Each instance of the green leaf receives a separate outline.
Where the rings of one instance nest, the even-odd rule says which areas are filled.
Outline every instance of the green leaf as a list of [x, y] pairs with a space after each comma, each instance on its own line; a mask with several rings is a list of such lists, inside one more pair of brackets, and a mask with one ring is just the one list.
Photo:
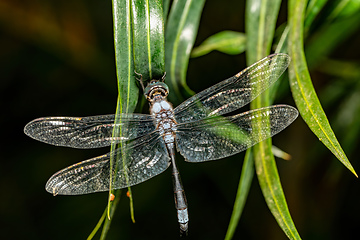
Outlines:
[[[155, 1], [137, 0], [113, 0], [114, 42], [119, 96], [116, 111], [115, 126], [121, 126], [121, 121], [120, 114], [134, 111], [138, 97], [138, 89], [136, 82], [135, 71], [141, 75], [143, 81], [149, 80], [153, 78], [161, 78], [164, 73], [165, 60], [164, 47], [164, 33], [162, 0]], [[112, 174], [116, 171], [118, 161], [111, 156], [110, 159], [110, 181], [108, 207], [108, 217], [105, 221], [102, 232], [101, 239], [105, 239], [108, 230], [111, 223], [110, 215], [113, 215], [118, 201], [111, 202], [110, 199], [113, 193], [118, 200], [122, 190], [114, 191], [112, 187], [113, 178], [117, 177]], [[132, 220], [134, 221], [133, 203], [131, 189], [127, 188], [130, 195], [130, 207]], [[113, 131], [113, 136], [122, 136], [121, 127], [115, 127]], [[119, 146], [116, 144], [111, 144], [111, 154], [115, 149], [124, 147], [124, 143], [120, 143]], [[126, 153], [122, 153], [123, 163], [126, 158]], [[93, 232], [96, 233], [97, 226]]]
[[[133, 35], [132, 39], [133, 47], [133, 59], [135, 68], [135, 72], [141, 76], [142, 85], [146, 86], [146, 81], [149, 81], [153, 79], [161, 79], [165, 72], [165, 63], [164, 40], [164, 22], [163, 15], [164, 13], [162, 0], [132, 0], [132, 30]], [[134, 216], [132, 192], [130, 187], [128, 187], [128, 193], [129, 193], [131, 217], [133, 222], [135, 222]]]
[[256, 170], [261, 188], [268, 206], [279, 225], [285, 233], [289, 239], [301, 239], [291, 218], [283, 191], [281, 185], [277, 169], [276, 163], [274, 157], [271, 152], [271, 148], [268, 147], [269, 142], [271, 143], [270, 139], [257, 145], [254, 149], [258, 154], [255, 158], [255, 162]]
[[166, 20], [168, 15], [170, 4], [170, 0], [163, 0], [163, 13], [164, 21], [164, 25], [166, 24]]
[[[100, 238], [100, 240], [102, 240], [106, 239], [107, 234], [110, 228], [110, 225], [117, 206], [119, 202], [120, 198], [120, 193], [115, 199], [112, 203], [112, 206], [110, 210], [109, 217], [110, 218], [105, 218], [105, 220], [102, 231]], [[120, 192], [121, 190], [117, 191]]]
[[[271, 150], [272, 146], [271, 139], [267, 139], [253, 147], [256, 171], [262, 192], [269, 208], [279, 225], [289, 239], [301, 239], [291, 218], [279, 177], [274, 157]], [[249, 65], [266, 56], [270, 53], [271, 46], [275, 30], [275, 26], [280, 6], [281, 1], [262, 0], [249, 0], [246, 6], [246, 20], [245, 24], [247, 37], [247, 63]], [[267, 90], [250, 104], [251, 109], [259, 108], [270, 104], [269, 90]], [[260, 121], [253, 124], [262, 124]], [[263, 129], [260, 125], [259, 129]]]
[[165, 38], [165, 53], [166, 71], [167, 75], [166, 82], [170, 89], [169, 100], [174, 103], [178, 103], [182, 100], [189, 97], [195, 93], [186, 85], [186, 74], [191, 50], [194, 44], [198, 28], [202, 10], [205, 2], [205, 0], [185, 0], [183, 1], [174, 1], [170, 10], [169, 16], [166, 27]]
[[290, 28], [289, 37], [289, 45], [288, 47], [289, 53], [292, 58], [292, 62], [289, 68], [290, 84], [294, 99], [302, 117], [309, 127], [319, 139], [351, 172], [357, 176], [336, 138], [334, 133], [323, 110], [312, 84], [303, 49], [303, 28], [304, 14], [306, 5], [304, 2], [296, 0], [291, 0], [289, 6], [289, 24]]
[[134, 62], [136, 72], [142, 75], [142, 80], [144, 81], [154, 79], [160, 79], [164, 75], [165, 67], [164, 38], [163, 11], [161, 0], [133, 0], [132, 6], [133, 40]]
[[252, 151], [250, 150], [246, 152], [246, 153], [243, 165], [240, 179], [237, 192], [235, 201], [232, 214], [230, 221], [225, 238], [225, 240], [229, 240], [233, 237], [244, 207], [246, 202], [247, 197], [249, 192], [253, 177], [254, 173], [254, 164], [253, 160]]
[[[120, 119], [118, 116], [122, 113], [132, 112], [135, 108], [137, 101], [139, 92], [134, 75], [134, 66], [132, 57], [133, 55], [132, 49], [131, 18], [131, 2], [128, 0], [113, 0], [112, 4], [113, 10], [114, 38], [115, 58], [117, 75], [118, 91], [118, 98], [115, 121], [115, 126], [120, 126]], [[110, 180], [108, 200], [107, 213], [108, 217], [105, 221], [100, 239], [105, 239], [106, 235], [111, 223], [111, 213], [114, 214], [117, 205], [110, 201], [112, 195], [119, 196], [121, 192], [120, 190], [114, 191], [112, 185], [113, 179], [117, 176], [113, 176], [114, 168], [116, 173], [116, 160], [111, 154], [110, 158]], [[121, 128], [115, 127], [113, 131], [113, 136], [121, 136]], [[116, 143], [112, 143], [110, 149], [111, 153], [118, 147]]]
[[118, 90], [119, 95], [118, 100], [119, 112], [124, 113], [129, 112], [133, 112], [136, 106], [138, 98], [139, 90], [136, 84], [136, 79], [134, 75], [134, 70], [132, 46], [131, 19], [131, 0], [113, 0], [113, 12], [114, 34], [114, 40], [115, 56], [117, 76]]
[[247, 64], [249, 65], [266, 56], [269, 55], [274, 34], [275, 30], [275, 26], [280, 6], [281, 0], [250, 0], [246, 2], [245, 21], [245, 26], [247, 38], [247, 50], [246, 54], [247, 60]]
[[100, 228], [103, 223], [104, 222], [107, 215], [107, 209], [106, 207], [102, 215], [97, 224], [93, 230], [87, 238], [87, 240], [89, 240], [93, 239], [93, 238], [97, 232]]
[[[102, 215], [97, 224], [93, 230], [88, 237], [87, 240], [89, 240], [93, 239], [93, 238], [105, 220], [105, 226], [107, 226], [103, 228], [102, 233], [100, 239], [105, 239], [110, 226], [110, 221], [106, 218], [107, 214], [107, 208], [106, 207]], [[116, 207], [120, 199], [120, 194], [119, 197], [114, 199], [114, 206], [111, 210], [110, 215], [112, 219], [113, 214], [114, 215]], [[109, 223], [106, 222], [109, 221]]]
[[191, 56], [193, 58], [205, 55], [212, 51], [216, 50], [227, 54], [236, 55], [241, 53], [245, 51], [246, 35], [243, 33], [232, 31], [223, 31], [213, 35], [208, 38], [202, 43], [197, 47], [192, 50]]
[[[133, 46], [132, 44], [131, 23], [131, 2], [126, 0], [113, 0], [114, 42], [117, 74], [118, 90], [118, 100], [115, 119], [115, 126], [119, 126], [121, 121], [119, 115], [122, 113], [132, 112], [136, 105], [138, 97], [138, 89], [136, 85], [134, 74], [134, 68], [132, 56], [133, 54], [132, 50]], [[104, 229], [108, 229], [111, 223], [110, 214], [112, 212], [116, 209], [116, 205], [110, 200], [112, 194], [116, 196], [121, 192], [113, 190], [112, 183], [115, 177], [113, 174], [116, 170], [118, 161], [111, 154], [110, 159], [110, 179], [108, 201], [108, 218], [104, 224], [103, 231], [101, 237], [105, 238], [107, 233]], [[112, 136], [121, 136], [121, 128], [115, 127]], [[116, 143], [111, 143], [110, 153], [113, 153], [118, 147]]]
[[287, 53], [287, 46], [288, 38], [289, 28], [287, 24], [286, 26], [282, 32], [282, 33], [276, 47], [275, 52], [278, 53]]
[[[310, 0], [305, 14], [304, 32], [304, 36], [306, 36], [310, 29], [311, 25], [320, 12], [321, 11], [328, 0]], [[276, 48], [275, 52], [280, 53], [288, 53], [287, 46], [288, 48], [288, 36], [289, 28], [288, 23], [283, 31], [279, 41]]]

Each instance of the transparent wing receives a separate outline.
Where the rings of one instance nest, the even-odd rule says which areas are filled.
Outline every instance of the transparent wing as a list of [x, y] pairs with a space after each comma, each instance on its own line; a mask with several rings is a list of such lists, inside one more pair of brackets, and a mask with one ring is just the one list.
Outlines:
[[[124, 151], [117, 149], [114, 153], [114, 159], [118, 159], [115, 165], [119, 168], [116, 170], [113, 166], [115, 179], [113, 183], [113, 189], [119, 189], [138, 184], [147, 180], [159, 174], [167, 169], [170, 164], [170, 159], [167, 152], [166, 147], [162, 139], [156, 131], [149, 135], [136, 139], [125, 145]], [[77, 195], [109, 190], [110, 168], [110, 152], [108, 154], [87, 160], [68, 167], [54, 174], [48, 181], [46, 185], [46, 190], [55, 195], [59, 194], [64, 195]]]
[[[298, 111], [293, 107], [285, 105], [276, 105], [246, 112], [236, 115], [228, 117], [219, 116], [215, 116], [194, 122], [190, 122], [178, 125], [176, 142], [178, 151], [184, 156], [186, 161], [193, 162], [200, 162], [218, 159], [233, 155], [246, 149], [280, 132], [293, 122], [298, 117]], [[258, 124], [259, 122], [264, 123], [268, 122], [268, 128], [261, 124], [261, 129]]]
[[262, 59], [234, 76], [219, 83], [193, 96], [174, 109], [175, 117], [178, 123], [184, 123], [190, 121], [194, 121], [214, 115], [220, 115], [231, 112], [249, 103], [265, 90], [279, 78], [289, 65], [290, 57], [285, 54], [273, 54]]
[[155, 127], [153, 122], [153, 118], [149, 115], [141, 114], [122, 114], [121, 116], [121, 124], [120, 124], [123, 137], [119, 136], [114, 138], [112, 136], [114, 125], [115, 115], [104, 115], [85, 117], [55, 117], [39, 118], [32, 121], [27, 124], [24, 129], [25, 134], [39, 141], [58, 146], [63, 146], [75, 148], [96, 148], [108, 146], [113, 142], [119, 143], [118, 142], [130, 140], [144, 135], [154, 131]]

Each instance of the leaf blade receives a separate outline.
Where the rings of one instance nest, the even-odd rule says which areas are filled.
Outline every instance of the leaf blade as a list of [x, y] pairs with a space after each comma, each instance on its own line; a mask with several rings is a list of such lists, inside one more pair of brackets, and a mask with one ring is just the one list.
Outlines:
[[303, 27], [301, 23], [303, 22], [305, 5], [299, 1], [292, 0], [289, 5], [290, 18], [289, 23], [290, 28], [288, 46], [289, 53], [292, 58], [292, 63], [289, 68], [289, 73], [290, 85], [295, 102], [304, 120], [312, 131], [335, 156], [356, 176], [358, 176], [348, 160], [337, 139], [336, 138], [318, 98], [311, 81], [303, 48]]
[[[267, 204], [274, 217], [285, 234], [291, 239], [301, 239], [294, 224], [289, 211], [279, 177], [275, 160], [271, 148], [272, 148], [271, 137], [253, 147], [255, 167], [261, 189]], [[248, 65], [269, 54], [275, 30], [275, 26], [280, 5], [280, 1], [266, 1], [254, 0], [247, 2], [246, 13], [246, 33], [248, 38], [247, 43], [247, 61]], [[270, 99], [269, 90], [267, 90], [250, 104], [251, 109], [255, 109], [270, 104]], [[253, 122], [258, 125], [262, 122]], [[257, 128], [261, 129], [261, 125]]]
[[[121, 120], [118, 116], [122, 113], [133, 112], [136, 106], [139, 92], [133, 72], [134, 72], [134, 64], [132, 58], [133, 51], [132, 50], [131, 17], [131, 0], [112, 0], [113, 15], [114, 37], [115, 59], [117, 76], [118, 90], [118, 97], [114, 125], [119, 126]], [[112, 220], [111, 219], [112, 214], [114, 214], [118, 201], [114, 202], [111, 201], [111, 196], [112, 194], [116, 196], [120, 194], [121, 190], [116, 191], [111, 187], [115, 177], [117, 177], [112, 174], [117, 167], [114, 161], [118, 162], [111, 153], [110, 162], [110, 179], [108, 199], [107, 210], [107, 217], [103, 226], [103, 230], [100, 238], [105, 239]], [[112, 135], [115, 136], [122, 136], [120, 127], [114, 127]], [[110, 152], [113, 153], [117, 147], [117, 143], [111, 143]]]
[[197, 47], [192, 50], [191, 57], [195, 58], [196, 57], [202, 56], [211, 52], [215, 50], [228, 54], [232, 55], [236, 55], [241, 53], [245, 51], [246, 41], [246, 37], [244, 33], [232, 31], [221, 31], [209, 37]]
[[194, 44], [201, 15], [205, 0], [187, 0], [185, 1], [175, 1], [172, 5], [166, 27], [165, 38], [165, 56], [167, 79], [166, 83], [169, 87], [171, 94], [169, 94], [169, 100], [174, 103], [179, 103], [180, 100], [187, 98], [195, 93], [186, 85], [186, 73], [191, 50]]
[[113, 11], [114, 33], [114, 39], [115, 57], [117, 77], [118, 88], [119, 94], [118, 102], [120, 107], [120, 112], [124, 113], [127, 112], [133, 112], [136, 106], [139, 92], [134, 75], [134, 67], [132, 58], [131, 23], [131, 19], [130, 10], [131, 4], [130, 0], [113, 0]]
[[252, 150], [246, 152], [239, 183], [233, 210], [227, 231], [225, 238], [225, 240], [229, 240], [233, 237], [244, 207], [246, 202], [246, 201], [251, 185], [254, 174], [254, 163], [252, 154]]
[[[115, 126], [121, 126], [119, 117], [121, 113], [133, 112], [136, 106], [139, 91], [136, 84], [135, 69], [145, 75], [146, 80], [157, 76], [161, 77], [164, 72], [164, 50], [163, 15], [162, 2], [159, 0], [155, 1], [141, 0], [113, 0], [114, 42], [119, 95], [116, 109]], [[109, 217], [105, 220], [101, 237], [103, 240], [106, 236], [111, 222], [110, 216], [114, 213], [118, 201], [110, 202], [111, 195], [114, 194], [119, 200], [121, 190], [113, 191], [112, 184], [114, 176], [113, 174], [116, 170], [118, 161], [112, 157], [110, 159], [110, 182], [107, 212]], [[134, 223], [133, 201], [130, 188], [129, 187], [131, 217]], [[121, 127], [115, 127], [113, 131], [113, 136], [122, 136]], [[111, 145], [111, 154], [117, 147], [123, 148], [125, 144], [121, 143], [117, 146], [115, 143]], [[125, 163], [126, 153], [122, 154], [123, 161]], [[145, 34], [146, 38], [142, 38]]]
[[162, 0], [156, 0], [152, 1], [146, 0], [133, 0], [132, 8], [133, 42], [135, 72], [142, 74], [143, 81], [154, 79], [161, 79], [165, 70], [165, 64], [164, 57], [165, 59], [164, 44], [164, 34], [163, 15]]

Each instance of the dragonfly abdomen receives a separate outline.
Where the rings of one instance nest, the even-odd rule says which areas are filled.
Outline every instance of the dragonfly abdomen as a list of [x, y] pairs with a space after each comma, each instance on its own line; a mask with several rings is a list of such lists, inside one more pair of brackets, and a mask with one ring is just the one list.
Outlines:
[[188, 220], [189, 222], [187, 203], [185, 193], [181, 181], [180, 175], [176, 165], [175, 158], [175, 141], [176, 135], [175, 133], [177, 129], [177, 123], [175, 119], [173, 109], [170, 103], [164, 98], [156, 101], [152, 104], [150, 110], [151, 114], [155, 117], [155, 124], [158, 131], [160, 135], [163, 139], [167, 147], [169, 155], [171, 159], [172, 165], [172, 173], [175, 205], [177, 212], [178, 221], [180, 226], [180, 235], [187, 235], [188, 229]]

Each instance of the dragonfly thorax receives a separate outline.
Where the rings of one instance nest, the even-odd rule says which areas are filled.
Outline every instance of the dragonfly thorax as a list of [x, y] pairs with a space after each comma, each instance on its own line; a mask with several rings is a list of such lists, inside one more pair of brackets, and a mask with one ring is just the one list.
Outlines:
[[174, 116], [173, 108], [171, 104], [165, 99], [161, 99], [159, 100], [155, 100], [155, 101], [151, 103], [150, 110], [151, 115], [153, 116], [156, 121], [157, 125], [158, 124], [163, 120], [170, 120], [176, 122]]
[[176, 135], [175, 136], [176, 126], [177, 124], [174, 115], [174, 113], [172, 105], [165, 98], [159, 100], [157, 99], [153, 101], [155, 102], [151, 102], [150, 112], [153, 117], [154, 117], [155, 121], [155, 126], [159, 133], [163, 138], [168, 147], [174, 143]]

